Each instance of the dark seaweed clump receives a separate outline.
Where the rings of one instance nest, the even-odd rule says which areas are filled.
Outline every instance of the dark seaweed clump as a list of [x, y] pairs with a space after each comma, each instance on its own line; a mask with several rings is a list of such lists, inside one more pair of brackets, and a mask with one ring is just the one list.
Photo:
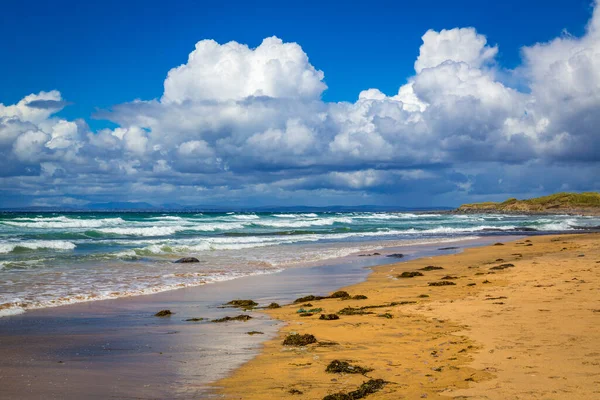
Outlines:
[[227, 305], [234, 307], [243, 308], [252, 308], [257, 306], [259, 304], [251, 300], [244, 300], [236, 299], [238, 300], [233, 300], [227, 303]]
[[322, 308], [307, 309], [301, 308], [297, 310], [297, 313], [301, 314], [306, 313], [318, 313], [322, 311]]
[[321, 300], [326, 298], [326, 297], [310, 295], [308, 296], [302, 297], [295, 300], [294, 303], [300, 303], [312, 301]]
[[416, 276], [423, 276], [423, 274], [421, 272], [413, 271], [412, 272], [406, 271], [396, 277], [401, 278], [412, 278]]
[[302, 317], [309, 317], [314, 315], [313, 313], [307, 312], [305, 313], [300, 313], [299, 316]]
[[340, 317], [336, 314], [321, 314], [320, 318], [318, 319], [323, 320], [338, 320], [339, 318]]
[[427, 266], [425, 267], [420, 269], [420, 270], [425, 271], [441, 270], [445, 268], [438, 266]]
[[361, 367], [362, 366], [354, 366], [344, 361], [334, 360], [327, 366], [326, 371], [328, 373], [338, 373], [361, 374], [365, 374], [373, 370], [373, 369]]
[[290, 389], [289, 392], [290, 394], [295, 395], [299, 395], [303, 394], [303, 392], [297, 389]]
[[442, 276], [441, 280], [451, 280], [458, 279], [458, 277], [457, 276], [453, 276], [447, 275], [443, 277]]
[[316, 343], [317, 341], [314, 335], [310, 334], [291, 334], [286, 337], [283, 342], [283, 345], [290, 346], [305, 346], [309, 344]]
[[444, 286], [457, 285], [453, 282], [449, 281], [441, 281], [437, 282], [429, 282], [428, 285], [431, 286]]
[[368, 299], [368, 297], [364, 295], [356, 295], [351, 298], [353, 300], [364, 300]]
[[368, 381], [363, 383], [357, 390], [347, 393], [342, 392], [330, 395], [325, 396], [322, 400], [352, 400], [361, 399], [382, 389], [387, 383], [387, 382], [382, 379], [372, 379]]
[[328, 297], [331, 298], [349, 298], [350, 296], [350, 294], [348, 292], [344, 291], [337, 291], [335, 292]]
[[369, 312], [364, 310], [364, 308], [360, 308], [346, 307], [338, 312], [338, 314], [343, 315], [360, 315], [373, 314], [373, 312]]
[[159, 317], [164, 317], [171, 316], [173, 314], [170, 310], [166, 309], [160, 311], [155, 314], [154, 315], [154, 316]]
[[393, 317], [393, 315], [389, 313], [385, 313], [383, 314], [379, 314], [378, 317], [380, 317], [388, 319], [392, 319]]
[[252, 336], [253, 335], [261, 335], [265, 333], [258, 331], [250, 331], [245, 333], [247, 333], [247, 334]]
[[210, 322], [219, 323], [234, 321], [247, 321], [252, 318], [251, 316], [242, 314], [234, 317], [231, 317], [227, 316], [223, 318], [211, 320], [213, 321]]
[[503, 270], [507, 268], [511, 268], [516, 266], [515, 265], [510, 263], [505, 263], [507, 264], [502, 264], [497, 266], [491, 267], [490, 270]]

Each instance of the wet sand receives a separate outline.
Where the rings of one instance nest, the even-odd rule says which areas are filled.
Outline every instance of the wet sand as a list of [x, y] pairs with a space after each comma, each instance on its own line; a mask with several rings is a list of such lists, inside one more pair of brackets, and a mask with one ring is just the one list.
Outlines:
[[[326, 293], [339, 287], [363, 281], [370, 272], [369, 267], [395, 260], [387, 257], [354, 257], [343, 258], [332, 264], [288, 269], [278, 274], [247, 277], [220, 283], [144, 296], [99, 301], [31, 311], [21, 315], [0, 318], [0, 398], [13, 399], [125, 399], [206, 398], [211, 396], [207, 388], [208, 383], [223, 377], [255, 356], [264, 340], [276, 337], [283, 323], [257, 311], [244, 313], [254, 316], [251, 321], [220, 324], [210, 323], [210, 319], [241, 314], [240, 310], [219, 308], [225, 302], [238, 298], [251, 298], [263, 305], [273, 302], [288, 303], [298, 297], [312, 292]], [[478, 245], [497, 239], [489, 238], [481, 240], [405, 247], [397, 250], [406, 254], [406, 259], [460, 251], [460, 249], [438, 250], [441, 246], [460, 247]], [[175, 313], [172, 317], [158, 318], [152, 315], [162, 309], [169, 309]], [[203, 317], [205, 321], [189, 322], [185, 319]], [[247, 335], [248, 331], [262, 331], [263, 335]], [[393, 253], [395, 249], [386, 249], [382, 254]]]
[[[297, 312], [302, 303], [268, 311], [271, 316], [285, 322], [275, 338], [266, 342], [260, 355], [213, 386], [222, 399], [323, 399], [326, 395], [351, 392], [370, 379], [382, 379], [387, 382], [381, 390], [369, 395], [367, 399], [600, 399], [600, 234], [528, 237], [503, 245], [467, 249], [464, 253], [409, 261], [375, 268], [366, 282], [344, 288], [351, 295], [366, 295], [366, 300], [325, 299], [309, 302], [324, 311], [303, 318]], [[334, 359], [373, 370], [364, 374], [326, 373], [326, 368]], [[313, 334], [319, 342], [300, 347], [283, 346], [282, 341], [291, 333]], [[319, 320], [321, 314], [337, 313], [345, 307], [361, 308], [367, 306], [383, 306], [363, 309], [366, 315], [340, 315], [338, 320]], [[417, 271], [424, 275], [410, 278], [398, 278], [399, 273]], [[440, 270], [422, 271], [426, 266], [441, 266]], [[453, 282], [447, 286], [429, 286], [440, 282]]]

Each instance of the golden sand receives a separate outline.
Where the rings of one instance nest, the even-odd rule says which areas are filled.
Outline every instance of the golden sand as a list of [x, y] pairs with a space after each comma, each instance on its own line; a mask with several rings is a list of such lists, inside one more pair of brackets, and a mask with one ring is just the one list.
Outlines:
[[[383, 389], [365, 398], [370, 399], [600, 399], [600, 234], [534, 237], [500, 245], [468, 249], [460, 254], [421, 259], [374, 268], [367, 281], [344, 289], [352, 295], [367, 295], [367, 300], [328, 299], [310, 302], [313, 308], [323, 308], [322, 312], [306, 317], [298, 316], [299, 303], [268, 311], [271, 316], [286, 322], [278, 337], [266, 343], [260, 355], [215, 385], [225, 399], [320, 399], [329, 394], [354, 391], [368, 379], [382, 379], [388, 382]], [[333, 359], [372, 369], [367, 374], [325, 373], [326, 368]], [[319, 342], [303, 347], [282, 346], [283, 339], [292, 332], [314, 335]], [[341, 316], [338, 320], [319, 320], [321, 314], [336, 313], [346, 307], [383, 306], [364, 310], [373, 314]], [[421, 271], [424, 275], [411, 278], [396, 278], [403, 272], [417, 271], [429, 265], [442, 266], [443, 270]], [[428, 286], [430, 282], [454, 282], [449, 286]], [[503, 264], [514, 264], [503, 269], [493, 268]], [[446, 275], [457, 278], [443, 280]], [[392, 318], [383, 317], [387, 312]]]

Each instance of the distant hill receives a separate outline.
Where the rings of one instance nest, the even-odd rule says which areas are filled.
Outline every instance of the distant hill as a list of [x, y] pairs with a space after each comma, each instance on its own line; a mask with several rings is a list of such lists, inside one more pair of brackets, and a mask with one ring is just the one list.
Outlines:
[[595, 192], [575, 193], [563, 193], [523, 200], [519, 200], [515, 198], [511, 198], [503, 202], [488, 202], [464, 204], [454, 211], [460, 213], [523, 213], [546, 214], [569, 214], [600, 215], [600, 193]]

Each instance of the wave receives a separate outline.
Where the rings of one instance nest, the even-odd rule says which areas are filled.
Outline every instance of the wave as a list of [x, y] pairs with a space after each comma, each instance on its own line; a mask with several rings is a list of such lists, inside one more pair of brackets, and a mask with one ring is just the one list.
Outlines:
[[303, 213], [299, 214], [292, 213], [288, 214], [274, 214], [270, 215], [273, 217], [282, 218], [317, 218], [319, 214], [313, 213]]
[[224, 230], [242, 229], [245, 225], [241, 223], [200, 223], [202, 224], [188, 225], [171, 225], [161, 226], [139, 227], [122, 227], [98, 229], [98, 232], [108, 234], [128, 236], [154, 237], [159, 236], [169, 236], [181, 231], [207, 231], [205, 232]]
[[18, 219], [2, 221], [2, 224], [11, 226], [24, 228], [47, 229], [83, 228], [96, 228], [108, 225], [118, 225], [126, 222], [121, 218], [93, 219], [75, 219], [64, 217], [55, 217], [53, 218], [18, 218]]
[[76, 245], [74, 243], [67, 241], [20, 241], [18, 242], [0, 242], [0, 254], [4, 254], [9, 253], [16, 252], [20, 250], [28, 250], [49, 249], [53, 250], [66, 251], [75, 249]]
[[247, 215], [243, 214], [241, 215], [233, 215], [230, 217], [240, 220], [255, 220], [260, 219], [260, 217], [256, 215], [252, 214]]
[[254, 225], [263, 226], [282, 228], [294, 228], [316, 226], [325, 226], [332, 225], [337, 223], [341, 223], [350, 224], [354, 221], [349, 217], [328, 217], [330, 218], [325, 218], [306, 220], [297, 220], [287, 221], [283, 220], [259, 221], [253, 222]]

